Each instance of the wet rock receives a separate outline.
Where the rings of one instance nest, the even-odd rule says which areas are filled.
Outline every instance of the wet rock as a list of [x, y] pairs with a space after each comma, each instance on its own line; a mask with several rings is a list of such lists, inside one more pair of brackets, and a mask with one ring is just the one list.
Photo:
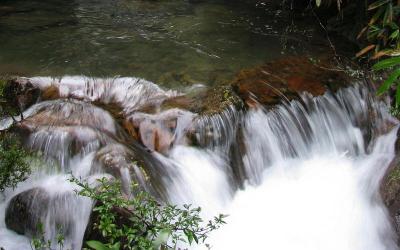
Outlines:
[[389, 167], [381, 183], [380, 189], [380, 193], [384, 203], [389, 211], [389, 214], [397, 234], [398, 240], [398, 244], [400, 247], [400, 153], [400, 130], [398, 130], [397, 135], [397, 139], [395, 145], [396, 156]]
[[[96, 153], [94, 166], [101, 166], [102, 170], [120, 180], [122, 184], [122, 189], [125, 194], [129, 196], [132, 183], [138, 184], [146, 190], [149, 190], [147, 181], [148, 175], [144, 168], [140, 167], [138, 162], [138, 158], [131, 150], [124, 146], [120, 144], [109, 144], [101, 149]], [[92, 168], [92, 171], [99, 171], [94, 168]]]
[[234, 89], [248, 107], [253, 107], [257, 102], [267, 106], [272, 106], [281, 103], [282, 100], [287, 101], [298, 98], [300, 92], [307, 92], [315, 96], [322, 95], [328, 90], [336, 91], [341, 87], [347, 86], [351, 80], [345, 73], [337, 70], [326, 60], [322, 59], [317, 62], [313, 62], [309, 59], [305, 57], [289, 57], [267, 63], [261, 66], [251, 69], [241, 71], [233, 81], [232, 85]]
[[100, 131], [104, 131], [106, 133], [117, 134], [117, 125], [112, 116], [108, 112], [89, 103], [76, 100], [56, 100], [54, 101], [43, 102], [38, 105], [32, 115], [31, 115], [23, 121], [27, 124], [32, 124], [32, 126], [85, 126], [92, 127]]
[[28, 81], [20, 80], [15, 78], [7, 81], [4, 87], [3, 91], [3, 95], [7, 101], [9, 105], [19, 108], [20, 110], [24, 110], [39, 101], [41, 93], [41, 90], [33, 85]]
[[38, 231], [38, 225], [43, 222], [47, 211], [50, 198], [46, 191], [40, 188], [33, 188], [18, 194], [11, 199], [6, 210], [5, 217], [5, 221], [7, 228], [14, 231], [19, 234], [31, 235], [35, 235]]
[[150, 150], [166, 154], [173, 144], [181, 142], [186, 128], [189, 126], [192, 121], [193, 114], [183, 110], [175, 109], [172, 109], [156, 114], [136, 113], [127, 118], [123, 123], [124, 127], [133, 138], [140, 142]]
[[244, 106], [242, 101], [230, 85], [220, 85], [215, 87], [207, 89], [201, 89], [188, 94], [183, 96], [178, 96], [164, 100], [164, 101], [161, 105], [161, 109], [163, 110], [171, 108], [178, 108], [190, 111], [199, 115], [210, 115], [219, 113], [230, 107], [234, 107], [240, 110]]
[[391, 219], [396, 230], [399, 241], [400, 239], [400, 163], [397, 159], [397, 164], [393, 164], [389, 169], [387, 173], [382, 182], [381, 188], [381, 192], [382, 198], [385, 204], [388, 209]]
[[43, 90], [42, 95], [42, 99], [47, 100], [55, 100], [61, 98], [58, 87], [54, 85], [52, 85], [47, 88]]
[[167, 84], [172, 86], [174, 85], [178, 85], [180, 86], [185, 85], [189, 85], [194, 84], [197, 82], [191, 78], [190, 75], [184, 72], [168, 72], [159, 77], [158, 82], [163, 84], [164, 86]]

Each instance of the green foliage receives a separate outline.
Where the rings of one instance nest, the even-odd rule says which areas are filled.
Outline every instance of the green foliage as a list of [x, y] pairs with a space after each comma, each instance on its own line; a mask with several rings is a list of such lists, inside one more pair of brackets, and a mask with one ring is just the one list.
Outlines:
[[389, 175], [389, 181], [388, 179], [389, 184], [391, 182], [399, 181], [400, 179], [400, 168], [399, 166], [395, 166], [397, 167], [391, 171]]
[[383, 70], [389, 70], [390, 72], [388, 77], [380, 87], [378, 90], [379, 95], [384, 93], [388, 91], [393, 85], [396, 87], [395, 106], [397, 109], [400, 105], [400, 86], [399, 88], [400, 80], [399, 82], [400, 76], [400, 56], [395, 56], [397, 57], [388, 58], [381, 61], [377, 63], [373, 66], [374, 71]]
[[[107, 242], [103, 243], [98, 241], [88, 241], [87, 244], [90, 248], [98, 250], [125, 249], [168, 249], [176, 249], [178, 242], [190, 245], [195, 242], [197, 244], [204, 243], [209, 233], [224, 224], [224, 215], [220, 215], [211, 220], [204, 226], [202, 226], [202, 220], [199, 215], [201, 208], [192, 208], [191, 205], [184, 205], [182, 209], [177, 206], [168, 204], [162, 205], [146, 192], [140, 191], [137, 185], [132, 186], [134, 197], [128, 199], [121, 194], [119, 182], [111, 182], [105, 178], [97, 180], [100, 185], [96, 188], [92, 188], [86, 183], [82, 183], [74, 177], [70, 180], [82, 188], [77, 194], [94, 199], [99, 202], [92, 211], [98, 213], [98, 221], [94, 225], [95, 229], [99, 230]], [[123, 223], [118, 223], [119, 217], [116, 208], [121, 209], [128, 213]]]
[[358, 36], [358, 38], [365, 36], [370, 44], [358, 53], [357, 56], [361, 56], [369, 53], [369, 57], [372, 59], [376, 59], [386, 55], [395, 56], [400, 54], [400, 32], [399, 28], [400, 24], [400, 2], [392, 0], [378, 0], [371, 3], [368, 7], [368, 9], [372, 14], [366, 27], [362, 29], [362, 30]]
[[14, 103], [10, 103], [5, 96], [5, 89], [7, 84], [7, 80], [2, 76], [0, 76], [0, 118], [6, 117], [7, 116], [12, 118], [15, 124], [16, 122], [14, 116], [20, 115], [22, 119], [23, 117], [22, 112], [19, 106]]
[[390, 0], [376, 0], [369, 4], [368, 9], [372, 14], [367, 26], [361, 31], [358, 37], [366, 36], [367, 40], [370, 44], [357, 53], [357, 57], [368, 55], [369, 59], [375, 60], [384, 57], [388, 57], [375, 63], [372, 68], [375, 71], [383, 71], [388, 73], [388, 76], [379, 88], [377, 92], [380, 95], [388, 91], [393, 87], [396, 87], [395, 104], [396, 110], [400, 104], [400, 87], [399, 89], [400, 66], [400, 1]]
[[64, 248], [64, 235], [61, 228], [58, 228], [58, 232], [56, 236], [57, 246], [56, 248], [52, 247], [52, 241], [48, 239], [46, 240], [45, 236], [44, 227], [42, 223], [41, 223], [37, 225], [38, 231], [38, 237], [34, 237], [31, 241], [31, 248], [35, 250], [57, 250], [55, 249], [63, 250]]
[[10, 187], [14, 188], [21, 181], [25, 180], [30, 173], [30, 169], [27, 160], [28, 153], [22, 148], [18, 140], [12, 135], [7, 134], [1, 136], [3, 137], [0, 142], [0, 192], [3, 192], [5, 188]]

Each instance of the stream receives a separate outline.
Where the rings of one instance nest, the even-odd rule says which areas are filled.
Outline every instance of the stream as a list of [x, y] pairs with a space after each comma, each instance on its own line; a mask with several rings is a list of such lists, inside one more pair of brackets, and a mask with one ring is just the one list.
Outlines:
[[[396, 233], [379, 193], [381, 181], [396, 154], [395, 145], [399, 121], [390, 115], [387, 99], [376, 97], [373, 86], [355, 80], [346, 87], [314, 96], [305, 92], [288, 101], [283, 93], [282, 101], [273, 107], [265, 105], [255, 98], [243, 108], [227, 104], [220, 112], [204, 113], [178, 107], [166, 107], [162, 104], [169, 100], [200, 95], [201, 91], [225, 84], [244, 68], [250, 68], [290, 56], [306, 57], [310, 60], [330, 53], [326, 35], [319, 25], [304, 19], [298, 19], [269, 2], [250, 9], [248, 4], [235, 1], [177, 1], [106, 0], [40, 1], [5, 0], [0, 3], [0, 75], [25, 75], [17, 80], [50, 95], [41, 98], [22, 113], [24, 118], [17, 126], [17, 131], [23, 135], [24, 146], [41, 154], [42, 160], [31, 160], [32, 175], [13, 189], [7, 189], [0, 197], [0, 246], [7, 250], [31, 249], [30, 241], [38, 218], [42, 221], [46, 238], [55, 240], [60, 226], [65, 234], [65, 249], [79, 250], [83, 248], [84, 234], [89, 222], [93, 201], [75, 194], [76, 187], [67, 180], [72, 175], [92, 183], [103, 176], [121, 179], [123, 192], [128, 195], [130, 184], [136, 183], [160, 200], [178, 205], [189, 204], [201, 207], [204, 221], [221, 213], [229, 215], [224, 226], [212, 233], [207, 241], [214, 250], [270, 249], [281, 250], [398, 250]], [[0, 129], [8, 129], [13, 123], [12, 119], [3, 117], [0, 122]], [[351, 44], [342, 50], [338, 41], [338, 52], [352, 56]], [[17, 214], [19, 201], [26, 204], [26, 214]], [[189, 249], [207, 249], [200, 245]]]

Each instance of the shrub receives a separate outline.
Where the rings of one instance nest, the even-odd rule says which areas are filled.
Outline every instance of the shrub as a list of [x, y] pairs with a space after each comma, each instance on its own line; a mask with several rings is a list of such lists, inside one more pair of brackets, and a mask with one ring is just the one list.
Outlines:
[[[106, 239], [105, 243], [97, 241], [88, 241], [87, 245], [93, 249], [99, 250], [112, 249], [160, 249], [176, 249], [178, 243], [191, 245], [194, 241], [197, 244], [204, 243], [210, 232], [220, 227], [224, 222], [224, 215], [220, 215], [211, 220], [203, 227], [200, 215], [201, 208], [192, 208], [191, 205], [185, 205], [181, 208], [177, 206], [168, 204], [161, 204], [146, 192], [140, 191], [137, 185], [132, 186], [134, 195], [131, 199], [123, 196], [120, 190], [120, 184], [118, 181], [112, 182], [105, 178], [97, 180], [100, 185], [95, 188], [90, 187], [87, 183], [83, 183], [73, 177], [71, 181], [77, 184], [81, 189], [78, 194], [96, 200], [98, 205], [94, 207], [93, 211], [98, 213], [99, 221], [94, 224], [94, 227], [101, 232], [102, 236]], [[128, 223], [120, 225], [116, 222], [118, 216], [114, 211], [115, 207], [129, 211]]]
[[27, 161], [28, 152], [23, 149], [20, 144], [16, 137], [9, 134], [0, 134], [2, 138], [1, 137], [0, 144], [0, 192], [4, 192], [5, 188], [11, 187], [14, 188], [21, 181], [25, 180], [30, 173], [30, 168]]

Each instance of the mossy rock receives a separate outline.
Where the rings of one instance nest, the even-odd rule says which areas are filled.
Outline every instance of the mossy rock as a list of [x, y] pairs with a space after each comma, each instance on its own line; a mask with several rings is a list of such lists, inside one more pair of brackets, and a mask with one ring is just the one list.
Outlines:
[[244, 105], [242, 101], [236, 93], [234, 92], [232, 87], [228, 85], [220, 85], [209, 89], [203, 90], [182, 96], [171, 98], [164, 101], [161, 106], [161, 110], [164, 110], [173, 108], [177, 108], [190, 111], [199, 115], [210, 115], [222, 112], [224, 110], [230, 106], [233, 106], [238, 109], [242, 109]]

